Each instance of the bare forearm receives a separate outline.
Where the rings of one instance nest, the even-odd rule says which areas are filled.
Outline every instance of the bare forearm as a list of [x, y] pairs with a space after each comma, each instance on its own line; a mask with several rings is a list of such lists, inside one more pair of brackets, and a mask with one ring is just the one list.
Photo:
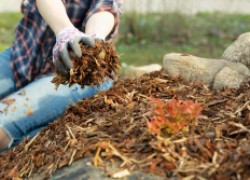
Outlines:
[[[36, 0], [38, 9], [40, 13], [43, 18], [52, 29], [53, 30], [55, 34], [57, 34], [63, 29], [69, 27], [74, 27], [72, 23], [70, 21], [66, 12], [66, 10], [61, 0]], [[95, 34], [98, 38], [100, 38], [104, 39], [109, 35], [113, 28], [115, 22], [113, 14], [109, 12], [103, 11], [105, 12], [100, 12], [92, 15], [88, 20], [86, 24], [85, 31], [86, 34], [91, 35]]]
[[109, 12], [103, 11], [105, 12], [100, 12], [92, 15], [89, 19], [86, 24], [85, 33], [89, 35], [93, 35], [94, 34], [99, 38], [105, 39], [110, 33], [112, 30], [114, 26], [115, 21], [114, 18], [113, 14], [112, 14]]
[[36, 0], [38, 9], [41, 15], [46, 22], [51, 28], [54, 32], [56, 34], [57, 34], [63, 29], [69, 27], [73, 27], [73, 25], [70, 21], [66, 12], [66, 10], [61, 0]]

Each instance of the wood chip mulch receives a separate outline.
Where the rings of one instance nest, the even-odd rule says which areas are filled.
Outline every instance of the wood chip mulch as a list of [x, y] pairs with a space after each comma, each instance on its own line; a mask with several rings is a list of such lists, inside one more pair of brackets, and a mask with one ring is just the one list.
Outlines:
[[83, 88], [86, 85], [97, 85], [105, 81], [105, 78], [108, 77], [112, 79], [117, 75], [120, 65], [119, 57], [114, 45], [114, 41], [101, 42], [103, 41], [96, 41], [96, 47], [94, 48], [81, 44], [82, 56], [79, 60], [75, 55], [71, 54], [71, 58], [73, 62], [73, 67], [67, 76], [64, 76], [57, 72], [55, 72], [55, 76], [52, 81], [57, 87], [61, 84], [67, 84], [70, 86], [76, 83], [80, 84]]
[[[209, 90], [207, 86], [200, 83], [186, 83], [179, 78], [173, 79], [168, 77], [164, 72], [160, 71], [145, 75], [141, 79], [118, 81], [109, 92], [103, 92], [91, 98], [83, 100], [67, 108], [65, 114], [55, 122], [50, 124], [32, 139], [26, 140], [14, 149], [0, 156], [0, 179], [25, 178], [39, 174], [39, 177], [49, 177], [59, 168], [66, 166], [83, 157], [92, 157], [93, 164], [102, 168], [110, 175], [106, 167], [110, 163], [119, 163], [119, 169], [126, 169], [130, 171], [140, 170], [146, 173], [152, 173], [166, 178], [181, 179], [185, 178], [190, 179], [247, 179], [250, 175], [250, 79], [242, 84], [239, 89], [225, 89], [217, 92]], [[167, 139], [161, 139], [153, 136], [148, 132], [147, 123], [152, 117], [152, 107], [149, 96], [166, 100], [176, 98], [183, 100], [189, 99], [201, 104], [203, 117], [190, 127], [188, 133], [179, 133]]]

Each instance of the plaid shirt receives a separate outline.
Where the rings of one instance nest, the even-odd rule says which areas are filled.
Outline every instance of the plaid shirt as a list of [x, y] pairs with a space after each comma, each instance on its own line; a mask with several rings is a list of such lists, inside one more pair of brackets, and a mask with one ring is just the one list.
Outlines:
[[[36, 0], [23, 0], [21, 8], [23, 15], [23, 17], [20, 22], [16, 29], [15, 34], [15, 40], [12, 46], [11, 51], [11, 66], [13, 70], [17, 88], [23, 87], [24, 86], [36, 78], [39, 74], [45, 74], [52, 71], [52, 66], [51, 61], [47, 61], [52, 59], [52, 50], [56, 40], [53, 32], [50, 28], [42, 18], [38, 11], [36, 4]], [[117, 34], [119, 22], [120, 12], [120, 7], [123, 1], [124, 0], [66, 0], [65, 4], [68, 16], [75, 27], [84, 32], [86, 22], [91, 15], [97, 12], [105, 11], [109, 11], [114, 15], [115, 19], [115, 24], [114, 28], [108, 38], [108, 39], [112, 38]]]

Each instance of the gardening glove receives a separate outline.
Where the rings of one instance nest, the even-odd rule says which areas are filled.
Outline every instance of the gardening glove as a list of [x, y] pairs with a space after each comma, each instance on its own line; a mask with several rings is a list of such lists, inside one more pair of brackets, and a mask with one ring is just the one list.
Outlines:
[[56, 43], [53, 48], [53, 62], [57, 71], [63, 75], [68, 75], [69, 71], [73, 66], [72, 60], [71, 60], [70, 56], [69, 51], [71, 51], [75, 54], [78, 59], [82, 56], [82, 52], [80, 46], [80, 42], [84, 42], [83, 43], [92, 47], [95, 47], [95, 39], [90, 36], [87, 35], [75, 28], [69, 27], [71, 28], [66, 28], [59, 32], [56, 36]]
[[92, 34], [91, 37], [94, 38], [95, 42], [99, 42], [104, 43], [106, 42], [106, 40], [100, 36], [96, 34]]

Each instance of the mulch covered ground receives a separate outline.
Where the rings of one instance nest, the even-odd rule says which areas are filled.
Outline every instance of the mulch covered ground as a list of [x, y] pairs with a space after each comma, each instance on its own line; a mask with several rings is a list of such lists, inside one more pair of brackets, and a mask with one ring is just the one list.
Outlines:
[[[210, 90], [201, 83], [187, 83], [179, 79], [172, 79], [162, 72], [156, 72], [135, 80], [118, 81], [110, 91], [99, 94], [94, 97], [81, 101], [67, 109], [63, 117], [52, 123], [31, 140], [26, 140], [14, 149], [0, 156], [0, 179], [4, 179], [16, 177], [31, 177], [35, 174], [46, 177], [51, 176], [54, 171], [83, 157], [92, 157], [93, 164], [104, 169], [108, 175], [113, 175], [108, 170], [107, 165], [111, 163], [119, 163], [119, 170], [126, 169], [130, 171], [140, 170], [146, 173], [151, 173], [166, 177], [194, 179], [247, 179], [250, 175], [250, 79], [237, 90], [227, 89], [216, 92]], [[189, 99], [202, 105], [202, 118], [189, 128], [189, 132], [176, 134], [167, 139], [159, 139], [148, 132], [147, 123], [152, 117], [152, 104], [150, 104], [150, 96], [163, 99], [177, 98], [183, 100]]]

